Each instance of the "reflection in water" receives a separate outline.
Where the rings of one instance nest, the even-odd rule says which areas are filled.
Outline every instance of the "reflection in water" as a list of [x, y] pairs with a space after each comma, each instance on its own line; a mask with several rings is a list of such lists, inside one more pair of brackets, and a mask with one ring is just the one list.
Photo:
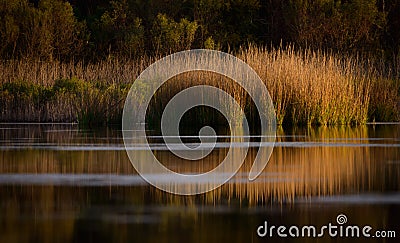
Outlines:
[[[366, 127], [351, 128], [347, 127], [294, 130], [285, 133], [281, 128], [278, 132], [276, 145], [267, 167], [258, 179], [252, 182], [248, 182], [248, 174], [258, 148], [250, 148], [244, 164], [237, 175], [218, 190], [206, 194], [206, 198], [237, 198], [252, 204], [270, 201], [279, 202], [293, 201], [297, 197], [302, 197], [356, 193], [367, 191], [389, 191], [398, 190], [400, 179], [400, 167], [398, 162], [400, 155], [399, 126], [391, 126], [390, 130], [379, 130]], [[136, 173], [126, 155], [120, 134], [117, 130], [93, 131], [84, 131], [33, 126], [20, 129], [2, 129], [0, 167], [0, 184], [17, 184], [94, 186], [143, 185], [143, 181]], [[158, 141], [153, 142], [158, 144], [152, 152], [169, 169], [182, 173], [202, 173], [212, 170], [225, 158], [230, 141], [220, 142], [210, 155], [198, 161], [189, 161], [178, 158], [170, 152]], [[156, 174], [152, 176], [159, 178], [160, 184], [173, 180], [167, 176]], [[237, 146], [238, 152], [242, 151], [239, 142]]]
[[[111, 241], [116, 242], [133, 241], [141, 238], [150, 241], [175, 241], [184, 239], [193, 241], [222, 240], [250, 241], [256, 237], [254, 233], [257, 225], [267, 217], [273, 222], [287, 224], [330, 223], [339, 212], [345, 212], [354, 223], [369, 224], [378, 227], [398, 226], [398, 221], [389, 215], [399, 213], [400, 196], [399, 192], [400, 178], [400, 125], [305, 129], [279, 130], [275, 147], [269, 163], [260, 178], [251, 183], [247, 179], [257, 148], [251, 148], [239, 173], [226, 184], [216, 190], [202, 195], [186, 197], [172, 195], [150, 187], [136, 174], [124, 150], [120, 130], [104, 129], [100, 131], [78, 130], [76, 126], [62, 125], [0, 125], [0, 242], [59, 241]], [[220, 146], [204, 159], [192, 162], [182, 161], [163, 148], [162, 144], [153, 152], [168, 168], [183, 173], [196, 173], [208, 171], [216, 167], [226, 156], [226, 148]], [[183, 233], [176, 236], [176, 230]]]

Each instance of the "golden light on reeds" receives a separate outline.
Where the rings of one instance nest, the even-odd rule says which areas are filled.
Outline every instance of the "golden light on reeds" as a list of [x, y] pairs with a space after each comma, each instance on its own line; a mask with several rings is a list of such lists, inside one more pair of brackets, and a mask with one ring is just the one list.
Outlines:
[[[235, 55], [248, 63], [258, 74], [266, 85], [272, 97], [279, 123], [296, 124], [363, 124], [368, 121], [391, 121], [400, 119], [400, 100], [398, 75], [395, 75], [396, 70], [389, 70], [387, 74], [382, 73], [379, 68], [359, 58], [347, 57], [340, 57], [322, 52], [307, 50], [296, 50], [292, 47], [269, 50], [261, 47], [250, 46]], [[72, 121], [89, 119], [96, 120], [87, 116], [100, 116], [97, 120], [116, 121], [122, 111], [123, 97], [127, 93], [126, 89], [146, 67], [153, 63], [157, 58], [144, 57], [134, 60], [123, 60], [113, 59], [93, 64], [31, 61], [27, 60], [15, 61], [4, 61], [0, 63], [0, 103], [3, 109], [0, 114], [0, 121]], [[231, 94], [244, 107], [249, 107], [249, 100], [247, 94], [233, 83], [228, 82], [213, 74], [198, 74], [190, 76], [180, 75], [179, 81], [160, 89], [158, 99], [165, 99], [169, 94], [176, 93], [182, 88], [199, 82], [222, 88]], [[76, 91], [61, 92], [52, 88], [57, 80], [74, 80], [86, 87], [82, 95], [76, 98]], [[48, 89], [53, 92], [38, 92], [40, 93], [21, 91], [23, 94], [16, 92], [13, 86], [6, 88], [5, 83], [21, 83], [33, 86], [27, 89], [43, 90]], [[93, 114], [88, 114], [90, 110], [98, 110]], [[14, 105], [19, 100], [20, 104]]]

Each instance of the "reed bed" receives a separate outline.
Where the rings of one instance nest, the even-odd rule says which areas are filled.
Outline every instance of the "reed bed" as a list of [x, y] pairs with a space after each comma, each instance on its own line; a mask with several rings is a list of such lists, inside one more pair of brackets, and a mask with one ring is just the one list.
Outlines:
[[265, 82], [275, 104], [278, 123], [282, 123], [286, 121], [296, 124], [348, 124], [355, 123], [360, 124], [365, 123], [368, 119], [368, 110], [372, 83], [372, 79], [369, 72], [363, 73], [356, 69], [357, 63], [350, 58], [343, 61], [335, 57], [308, 50], [301, 52], [296, 52], [291, 48], [269, 52], [263, 49], [251, 47], [247, 50], [242, 52], [239, 56], [253, 67]]
[[2, 75], [0, 81], [0, 121], [7, 122], [77, 122], [87, 125], [103, 125], [111, 123], [120, 123], [124, 101], [130, 85], [149, 63], [154, 61], [149, 58], [144, 57], [139, 60], [128, 60], [112, 59], [95, 63], [84, 64], [84, 62], [74, 62], [64, 63], [56, 61], [50, 62], [45, 62], [38, 60], [13, 60], [0, 62], [0, 71]]
[[[348, 57], [340, 57], [322, 52], [307, 50], [296, 50], [292, 47], [269, 50], [262, 47], [251, 46], [236, 53], [237, 57], [248, 63], [259, 75], [267, 87], [274, 103], [278, 124], [314, 124], [318, 125], [349, 124], [364, 124], [369, 121], [400, 121], [400, 85], [397, 65], [390, 69], [385, 69], [385, 73], [378, 67], [360, 58]], [[75, 121], [88, 124], [95, 123], [105, 124], [114, 122], [119, 123], [125, 98], [130, 86], [141, 72], [158, 58], [143, 57], [135, 60], [110, 59], [96, 63], [72, 62], [68, 63], [35, 61], [31, 60], [7, 61], [0, 62], [0, 108], [0, 121], [16, 122], [27, 121], [54, 122]], [[206, 84], [218, 87], [230, 93], [248, 114], [252, 113], [253, 107], [248, 95], [234, 82], [213, 73], [197, 72], [179, 75], [159, 89], [149, 108], [149, 120], [158, 119], [162, 109], [171, 97], [182, 89], [198, 84]], [[214, 117], [209, 112], [201, 113], [202, 120], [210, 120], [207, 116]]]

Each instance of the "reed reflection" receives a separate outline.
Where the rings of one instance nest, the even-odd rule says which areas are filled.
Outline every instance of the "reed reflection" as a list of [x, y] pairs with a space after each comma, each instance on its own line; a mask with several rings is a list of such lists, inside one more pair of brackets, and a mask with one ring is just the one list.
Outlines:
[[[398, 190], [400, 183], [400, 153], [398, 137], [400, 128], [394, 125], [389, 133], [384, 129], [380, 131], [365, 127], [354, 128], [346, 127], [334, 128], [279, 130], [276, 145], [268, 165], [260, 177], [251, 183], [247, 177], [258, 148], [250, 148], [243, 165], [237, 174], [225, 185], [203, 196], [207, 202], [217, 202], [223, 198], [236, 199], [252, 205], [269, 202], [292, 202], [299, 197], [304, 197], [348, 194], [373, 191], [377, 192]], [[42, 175], [44, 174], [65, 175], [65, 181], [72, 175], [99, 175], [90, 182], [90, 186], [143, 186], [143, 182], [139, 179], [129, 179], [129, 175], [138, 177], [129, 161], [123, 148], [120, 135], [114, 131], [104, 133], [73, 131], [67, 129], [63, 131], [58, 128], [60, 132], [36, 131], [28, 128], [25, 133], [20, 130], [2, 130], [2, 151], [0, 159], [0, 172], [3, 179], [2, 184], [8, 184], [6, 175], [20, 175], [24, 181], [24, 174]], [[162, 144], [152, 151], [161, 162], [172, 170], [182, 173], [202, 173], [212, 170], [225, 158], [227, 151], [225, 145], [230, 141], [219, 141], [219, 146], [209, 156], [197, 161], [183, 161], [166, 150]], [[145, 188], [156, 196], [152, 199], [161, 201], [165, 198], [180, 198], [159, 192], [150, 188]], [[233, 158], [245, 151], [239, 146], [233, 148]], [[72, 180], [68, 185], [80, 186], [80, 180]], [[48, 187], [52, 187], [52, 181], [41, 181]], [[112, 180], [106, 175], [115, 175]], [[38, 143], [45, 147], [36, 148]], [[29, 186], [29, 180], [22, 184]], [[17, 149], [10, 145], [22, 146]], [[15, 136], [16, 131], [19, 135]]]
[[[132, 167], [123, 146], [120, 130], [83, 131], [74, 126], [0, 126], [0, 242], [69, 242], [73, 241], [98, 242], [125, 242], [139, 240], [175, 242], [185, 240], [201, 242], [213, 240], [249, 241], [256, 228], [267, 217], [270, 222], [281, 222], [283, 217], [287, 225], [325, 224], [338, 215], [338, 211], [346, 213], [352, 223], [362, 225], [367, 223], [376, 228], [396, 229], [398, 223], [393, 216], [399, 213], [398, 207], [400, 178], [400, 126], [377, 126], [306, 129], [278, 130], [276, 145], [268, 165], [261, 176], [251, 183], [247, 177], [258, 148], [250, 148], [243, 165], [237, 175], [226, 184], [213, 191], [195, 196], [176, 196], [154, 188], [143, 182]], [[165, 149], [159, 141], [153, 140], [153, 153], [170, 169], [183, 173], [198, 173], [213, 170], [226, 156], [228, 149], [222, 145], [231, 141], [221, 137], [217, 140], [219, 147], [203, 160], [189, 162], [180, 160]], [[320, 198], [322, 203], [329, 202], [331, 196], [340, 200], [361, 195], [350, 203], [340, 203], [335, 206], [321, 207], [315, 198]], [[332, 237], [323, 242], [337, 242]], [[233, 235], [232, 228], [237, 229]]]

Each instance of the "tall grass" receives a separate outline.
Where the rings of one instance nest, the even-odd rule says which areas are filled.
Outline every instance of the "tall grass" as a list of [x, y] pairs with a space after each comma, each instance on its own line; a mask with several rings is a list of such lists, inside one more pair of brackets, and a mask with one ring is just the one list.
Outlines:
[[[400, 121], [400, 99], [399, 64], [389, 69], [383, 69], [361, 58], [349, 57], [340, 57], [322, 52], [307, 50], [296, 50], [292, 47], [269, 50], [261, 47], [250, 46], [236, 53], [237, 57], [245, 61], [257, 72], [267, 87], [273, 100], [279, 124], [317, 124], [321, 125], [340, 124], [363, 124], [369, 121]], [[121, 115], [125, 96], [130, 86], [141, 72], [157, 58], [142, 57], [136, 60], [111, 59], [93, 64], [75, 63], [45, 62], [29, 60], [11, 61], [0, 62], [0, 94], [0, 121], [78, 121], [82, 123], [101, 123], [118, 122]], [[196, 84], [209, 84], [223, 89], [231, 94], [248, 114], [253, 110], [249, 96], [235, 82], [216, 74], [204, 72], [193, 72], [179, 75], [160, 88], [149, 109], [150, 119], [158, 119], [161, 110], [172, 96], [181, 90]], [[206, 121], [211, 114], [205, 111], [199, 115]]]
[[297, 51], [291, 48], [268, 51], [262, 48], [252, 47], [242, 51], [239, 56], [255, 69], [265, 83], [274, 101], [278, 123], [309, 124], [350, 124], [354, 123], [361, 124], [367, 122], [371, 95], [373, 91], [374, 72], [371, 66], [366, 70], [361, 70], [359, 60], [348, 57], [344, 59], [336, 58], [335, 56], [309, 50]]
[[0, 80], [0, 120], [10, 122], [78, 122], [86, 124], [102, 124], [120, 122], [123, 104], [125, 98], [130, 86], [138, 75], [151, 61], [144, 58], [138, 61], [130, 60], [111, 60], [92, 64], [74, 63], [46, 62], [27, 60], [29, 61], [3, 61], [0, 65], [0, 70], [3, 74]]

